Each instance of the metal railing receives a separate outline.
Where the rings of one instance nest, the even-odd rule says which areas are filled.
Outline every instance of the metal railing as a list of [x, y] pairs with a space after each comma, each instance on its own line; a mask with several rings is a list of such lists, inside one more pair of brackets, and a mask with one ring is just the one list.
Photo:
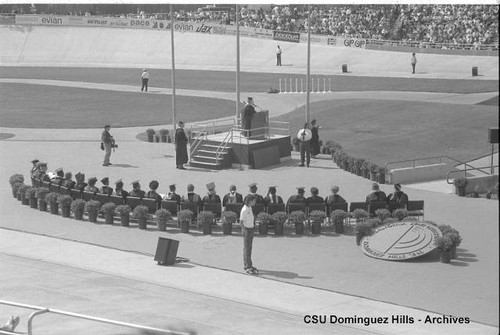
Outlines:
[[[498, 168], [499, 166], [500, 165], [496, 165], [492, 166], [474, 167], [472, 167], [467, 170], [468, 169], [460, 170], [450, 170], [448, 171], [446, 177], [448, 185], [449, 184], [453, 184], [453, 181], [450, 182], [450, 175], [454, 173], [463, 173], [463, 178], [467, 179], [467, 176], [466, 171], [473, 171], [475, 170], [480, 171], [484, 173], [485, 172], [480, 169], [491, 168]], [[488, 175], [492, 175], [492, 173], [487, 173]]]
[[[161, 334], [189, 335], [190, 333], [162, 329], [151, 327], [143, 326], [135, 324], [123, 322], [81, 314], [54, 309], [50, 308], [31, 305], [18, 303], [2, 300], [0, 300], [0, 304], [29, 309], [35, 310], [29, 317], [27, 323], [27, 335], [33, 335], [33, 321], [36, 316], [48, 313], [50, 313], [67, 316], [98, 322], [142, 330], [152, 331]], [[6, 334], [11, 334], [13, 333], [6, 332]]]

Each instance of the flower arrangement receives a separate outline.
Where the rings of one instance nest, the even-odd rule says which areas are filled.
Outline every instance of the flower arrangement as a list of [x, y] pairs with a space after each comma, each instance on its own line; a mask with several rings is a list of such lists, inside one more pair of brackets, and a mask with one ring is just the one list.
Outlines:
[[378, 218], [371, 218], [366, 221], [366, 222], [372, 226], [372, 228], [375, 228], [381, 225], [382, 225], [383, 221]]
[[362, 222], [357, 222], [355, 228], [356, 232], [364, 236], [367, 235], [371, 234], [371, 233], [373, 229], [373, 223], [368, 221], [360, 221]]
[[373, 173], [374, 173], [378, 172], [379, 166], [374, 163], [368, 163], [368, 167], [370, 172]]
[[170, 211], [167, 210], [163, 208], [160, 209], [155, 212], [158, 230], [161, 231], [166, 231], [166, 226], [167, 222], [171, 219], [172, 215], [171, 215]]
[[468, 180], [465, 178], [457, 178], [453, 180], [453, 184], [458, 188], [459, 187], [466, 187], [467, 183], [468, 185]]
[[335, 210], [330, 214], [330, 218], [333, 224], [334, 223], [341, 223], [343, 224], [345, 220], [349, 216], [347, 212], [343, 210]]
[[140, 229], [146, 229], [147, 225], [147, 219], [149, 218], [149, 214], [148, 207], [141, 205], [137, 206], [133, 209], [133, 217], [138, 220], [139, 228]]
[[221, 216], [221, 225], [228, 224], [232, 225], [233, 224], [237, 221], [238, 217], [238, 216], [235, 212], [231, 211], [224, 211]]
[[105, 215], [114, 215], [116, 207], [116, 204], [112, 202], [109, 202], [102, 205], [100, 211]]
[[384, 222], [386, 219], [391, 217], [391, 214], [389, 210], [384, 208], [380, 208], [382, 209], [377, 209], [375, 212], [376, 217], [381, 221]]
[[214, 221], [215, 217], [214, 215], [215, 214], [210, 211], [202, 211], [198, 213], [198, 214], [197, 220], [198, 226], [203, 228], [203, 234], [207, 235], [212, 233], [210, 232], [212, 232], [211, 226]]
[[273, 219], [272, 215], [269, 214], [265, 212], [262, 212], [257, 215], [257, 220], [259, 223], [259, 234], [262, 235], [267, 235], [268, 230], [269, 226], [270, 225], [274, 223], [274, 219]]
[[192, 220], [194, 213], [190, 210], [182, 210], [177, 213], [178, 223], [180, 227], [182, 233], [188, 233], [189, 231], [189, 226], [192, 221]]
[[89, 219], [90, 222], [96, 223], [97, 221], [98, 212], [100, 208], [100, 202], [95, 200], [91, 200], [87, 202], [86, 203], [84, 208], [85, 212], [87, 212]]
[[306, 216], [304, 212], [299, 210], [291, 212], [288, 216], [288, 224], [292, 226], [296, 225], [297, 224], [304, 224], [302, 223], [306, 220]]
[[281, 211], [280, 211], [272, 214], [273, 219], [275, 224], [275, 235], [283, 235], [283, 228], [287, 219], [287, 215], [285, 212]]
[[453, 243], [450, 237], [445, 235], [446, 236], [439, 237], [435, 240], [436, 246], [439, 250], [444, 251], [448, 251], [452, 249]]
[[70, 195], [59, 195], [57, 199], [57, 201], [60, 205], [62, 207], [70, 207], [73, 200]]
[[120, 216], [130, 215], [131, 210], [130, 206], [126, 205], [117, 205], [115, 209], [115, 213]]
[[159, 132], [160, 135], [163, 136], [167, 136], [169, 134], [169, 130], [165, 129], [160, 129]]
[[75, 220], [83, 220], [83, 213], [84, 215], [86, 201], [85, 201], [82, 199], [76, 199], [72, 201], [71, 206], [71, 212], [73, 212]]
[[406, 209], [402, 208], [398, 208], [393, 211], [392, 216], [400, 221], [401, 221], [407, 217], [408, 216], [408, 212]]
[[320, 210], [313, 210], [309, 215], [309, 219], [314, 222], [318, 222], [323, 223], [327, 217], [325, 212]]
[[155, 134], [155, 130], [151, 128], [150, 128], [146, 130], [146, 133], [149, 135], [147, 136], [151, 136]]
[[12, 187], [15, 183], [24, 183], [24, 176], [20, 174], [14, 174], [9, 178], [9, 182]]
[[364, 220], [369, 217], [369, 213], [365, 210], [360, 208], [358, 208], [354, 210], [351, 215], [352, 215], [353, 219], [354, 217], [357, 221], [361, 221]]
[[57, 203], [58, 199], [58, 198], [60, 194], [55, 192], [48, 192], [50, 193], [46, 194], [45, 201], [50, 204], [52, 204]]
[[15, 183], [11, 184], [12, 192], [14, 198], [17, 198], [18, 194], [19, 188], [24, 185], [22, 182], [13, 182]]

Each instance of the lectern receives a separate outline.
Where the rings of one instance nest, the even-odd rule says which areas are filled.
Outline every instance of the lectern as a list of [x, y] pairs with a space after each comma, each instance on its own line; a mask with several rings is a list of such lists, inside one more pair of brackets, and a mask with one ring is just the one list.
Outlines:
[[251, 127], [252, 131], [251, 132], [250, 139], [258, 140], [261, 139], [266, 139], [268, 136], [269, 113], [269, 111], [267, 110], [263, 110], [254, 114], [251, 123]]

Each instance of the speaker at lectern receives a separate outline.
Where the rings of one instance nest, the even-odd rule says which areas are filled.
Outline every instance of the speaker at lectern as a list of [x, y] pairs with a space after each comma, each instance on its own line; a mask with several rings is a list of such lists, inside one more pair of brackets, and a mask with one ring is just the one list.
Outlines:
[[263, 110], [254, 114], [251, 122], [251, 126], [252, 130], [251, 135], [251, 139], [266, 139], [268, 134], [269, 116], [269, 111], [267, 110]]

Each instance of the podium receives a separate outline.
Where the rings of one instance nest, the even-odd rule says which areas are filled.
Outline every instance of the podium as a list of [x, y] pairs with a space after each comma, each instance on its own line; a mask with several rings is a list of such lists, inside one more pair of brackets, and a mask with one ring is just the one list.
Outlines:
[[268, 137], [269, 114], [269, 110], [263, 110], [254, 114], [251, 123], [251, 129], [250, 139], [258, 140], [265, 139]]

